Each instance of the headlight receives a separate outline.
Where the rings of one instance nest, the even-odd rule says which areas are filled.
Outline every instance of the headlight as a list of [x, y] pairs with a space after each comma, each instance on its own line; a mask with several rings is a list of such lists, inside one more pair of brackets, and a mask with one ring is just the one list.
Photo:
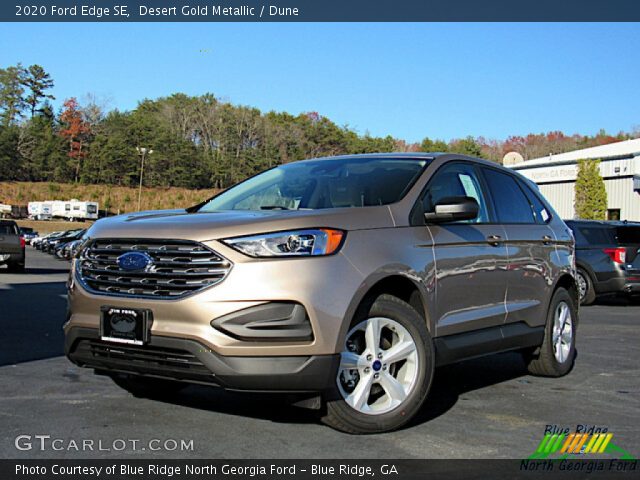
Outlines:
[[231, 238], [222, 240], [227, 245], [251, 257], [275, 257], [298, 256], [317, 256], [328, 255], [338, 252], [346, 233], [340, 230], [322, 228], [320, 229], [310, 229], [295, 231], [278, 232], [251, 236]]

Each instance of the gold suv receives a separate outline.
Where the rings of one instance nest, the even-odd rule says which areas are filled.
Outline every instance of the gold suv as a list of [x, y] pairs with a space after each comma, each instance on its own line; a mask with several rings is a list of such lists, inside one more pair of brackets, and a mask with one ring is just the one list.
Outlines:
[[309, 160], [279, 166], [259, 174], [188, 210], [141, 212], [100, 220], [88, 231], [73, 263], [69, 284], [69, 317], [65, 326], [67, 355], [73, 362], [105, 374], [136, 395], [169, 394], [192, 382], [237, 390], [290, 392], [306, 396], [307, 403], [320, 408], [324, 422], [348, 433], [367, 433], [391, 430], [408, 422], [426, 399], [436, 366], [494, 352], [520, 350], [533, 374], [563, 376], [573, 366], [578, 312], [573, 235], [528, 179], [490, 162], [452, 154], [373, 154]]

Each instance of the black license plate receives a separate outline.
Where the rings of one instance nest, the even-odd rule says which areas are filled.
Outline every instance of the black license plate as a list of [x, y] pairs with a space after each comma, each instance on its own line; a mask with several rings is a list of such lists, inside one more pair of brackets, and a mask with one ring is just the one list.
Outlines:
[[123, 343], [139, 345], [145, 344], [149, 341], [150, 329], [152, 321], [152, 315], [150, 310], [144, 309], [133, 309], [120, 307], [104, 306], [101, 309], [100, 336], [102, 340]]

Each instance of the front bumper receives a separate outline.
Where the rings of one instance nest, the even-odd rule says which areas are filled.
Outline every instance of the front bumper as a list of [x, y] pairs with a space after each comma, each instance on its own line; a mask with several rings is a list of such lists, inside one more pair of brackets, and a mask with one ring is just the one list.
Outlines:
[[104, 373], [121, 373], [148, 376], [201, 384], [216, 385], [230, 390], [284, 392], [321, 392], [330, 390], [334, 387], [340, 355], [278, 356], [221, 356], [195, 340], [160, 336], [151, 336], [150, 342], [142, 347], [101, 341], [98, 330], [75, 327], [67, 330], [65, 341], [65, 354], [76, 365], [92, 368]]
[[[75, 274], [75, 260], [69, 282], [69, 320], [65, 326], [65, 332], [78, 327], [99, 330], [100, 312], [103, 306], [152, 310], [153, 320], [150, 332], [151, 336], [193, 340], [221, 357], [302, 357], [331, 355], [341, 351], [340, 333], [352, 307], [351, 303], [357, 291], [363, 287], [364, 275], [340, 254], [319, 258], [259, 260], [248, 258], [218, 242], [202, 242], [232, 262], [232, 270], [222, 282], [188, 296], [174, 300], [129, 297], [115, 294], [99, 294], [86, 290]], [[237, 332], [226, 328], [215, 328], [214, 321], [270, 303], [295, 303], [305, 308], [313, 333], [304, 337], [249, 340]]]

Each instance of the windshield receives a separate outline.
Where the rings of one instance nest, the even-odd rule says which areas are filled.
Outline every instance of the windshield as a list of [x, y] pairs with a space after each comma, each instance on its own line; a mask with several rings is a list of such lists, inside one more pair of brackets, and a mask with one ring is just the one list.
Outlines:
[[264, 172], [233, 187], [212, 199], [199, 209], [200, 213], [224, 210], [282, 210], [321, 209], [386, 205], [400, 200], [422, 172], [427, 163], [427, 159], [413, 159], [357, 157], [351, 158], [308, 161], [286, 164]]

